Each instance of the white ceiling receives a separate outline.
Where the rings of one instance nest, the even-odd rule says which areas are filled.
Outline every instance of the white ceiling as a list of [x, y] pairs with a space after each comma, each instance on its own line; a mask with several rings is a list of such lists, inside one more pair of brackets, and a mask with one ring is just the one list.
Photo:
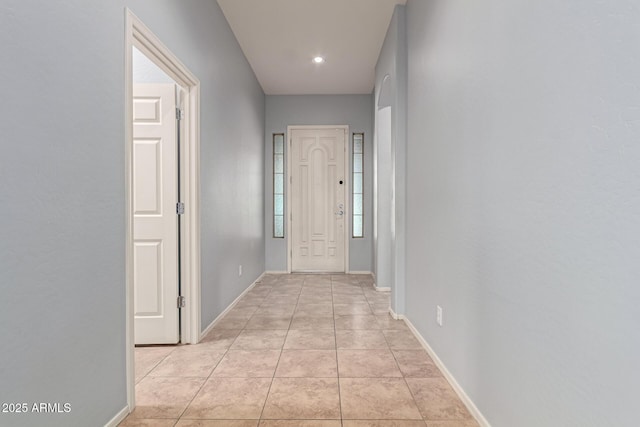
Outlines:
[[[370, 94], [374, 84], [374, 69], [395, 5], [404, 4], [407, 0], [217, 0], [266, 94]], [[325, 57], [327, 61], [317, 65], [311, 60], [318, 55]]]

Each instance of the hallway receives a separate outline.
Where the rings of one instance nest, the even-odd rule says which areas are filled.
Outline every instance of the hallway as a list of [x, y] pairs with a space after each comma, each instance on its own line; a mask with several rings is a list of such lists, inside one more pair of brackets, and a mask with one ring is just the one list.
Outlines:
[[136, 348], [136, 409], [120, 426], [219, 426], [240, 427], [271, 426], [358, 427], [371, 426], [418, 427], [473, 427], [476, 423], [403, 321], [395, 321], [388, 315], [389, 293], [374, 290], [372, 277], [368, 275], [268, 275], [263, 277], [215, 326], [200, 344], [192, 346]]

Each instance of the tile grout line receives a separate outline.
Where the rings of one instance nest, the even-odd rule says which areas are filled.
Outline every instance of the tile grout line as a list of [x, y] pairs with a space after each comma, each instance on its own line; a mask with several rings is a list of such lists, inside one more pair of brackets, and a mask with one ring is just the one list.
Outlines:
[[343, 426], [344, 422], [342, 407], [342, 400], [340, 388], [340, 373], [339, 369], [338, 346], [337, 331], [335, 321], [335, 309], [334, 305], [335, 303], [334, 299], [333, 286], [333, 278], [331, 278], [331, 292], [332, 310], [334, 326], [334, 337], [335, 345], [336, 367], [336, 372], [337, 380], [339, 405], [340, 417], [340, 423], [341, 427]]
[[268, 400], [275, 377], [284, 349], [284, 345], [288, 336], [293, 319], [293, 315], [295, 314], [295, 310], [297, 307], [300, 294], [298, 295], [294, 309], [294, 314], [293, 313], [289, 323], [289, 327], [287, 329], [287, 333], [285, 334], [281, 349], [280, 350], [280, 354], [273, 373], [269, 387], [266, 394], [262, 409], [259, 416], [257, 425], [259, 426], [263, 418], [264, 411], [266, 407], [266, 404]]
[[[213, 374], [215, 370], [222, 361], [233, 345], [244, 329], [241, 329], [240, 331], [226, 349], [219, 360], [213, 367], [211, 371], [197, 391], [181, 413], [176, 423], [180, 421], [187, 410], [204, 387]], [[243, 300], [247, 296], [245, 295], [239, 302]]]

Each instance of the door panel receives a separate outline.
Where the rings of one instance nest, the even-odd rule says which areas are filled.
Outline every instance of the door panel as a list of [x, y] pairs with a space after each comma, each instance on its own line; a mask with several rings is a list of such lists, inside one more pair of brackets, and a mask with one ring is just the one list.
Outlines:
[[306, 129], [291, 131], [291, 219], [292, 271], [345, 272], [345, 203], [346, 198], [345, 161], [345, 129]]
[[134, 242], [133, 265], [134, 275], [135, 344], [176, 344], [179, 340], [179, 327], [177, 302], [178, 290], [178, 219], [175, 208], [178, 197], [177, 186], [176, 95], [174, 84], [135, 84], [133, 96], [133, 198], [134, 220], [133, 228]]

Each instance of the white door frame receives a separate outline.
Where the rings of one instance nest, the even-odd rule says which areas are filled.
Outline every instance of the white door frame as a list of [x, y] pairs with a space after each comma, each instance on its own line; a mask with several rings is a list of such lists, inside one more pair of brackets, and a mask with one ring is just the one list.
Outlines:
[[182, 131], [180, 161], [181, 198], [185, 205], [185, 214], [181, 216], [181, 293], [186, 299], [186, 307], [181, 310], [181, 343], [196, 344], [200, 339], [200, 210], [199, 206], [200, 194], [199, 182], [200, 170], [200, 127], [199, 123], [200, 111], [200, 82], [156, 36], [129, 9], [125, 9], [125, 141], [126, 249], [126, 340], [127, 352], [126, 357], [127, 403], [131, 412], [135, 406], [134, 339], [134, 300], [133, 259], [133, 229], [132, 172], [133, 122], [132, 118], [133, 90], [132, 47], [136, 47], [157, 65], [185, 90], [184, 119], [181, 124]]
[[292, 273], [292, 245], [291, 220], [292, 216], [291, 189], [291, 159], [290, 154], [292, 143], [292, 130], [304, 130], [343, 129], [345, 133], [345, 160], [344, 164], [345, 198], [345, 214], [347, 225], [344, 229], [344, 243], [345, 273], [349, 273], [350, 269], [349, 264], [349, 245], [351, 237], [351, 218], [350, 214], [351, 206], [350, 177], [351, 165], [351, 155], [350, 148], [351, 146], [349, 125], [296, 125], [287, 127], [287, 139], [289, 142], [288, 149], [285, 149], [285, 157], [287, 168], [287, 178], [285, 182], [285, 192], [287, 227], [287, 272]]

